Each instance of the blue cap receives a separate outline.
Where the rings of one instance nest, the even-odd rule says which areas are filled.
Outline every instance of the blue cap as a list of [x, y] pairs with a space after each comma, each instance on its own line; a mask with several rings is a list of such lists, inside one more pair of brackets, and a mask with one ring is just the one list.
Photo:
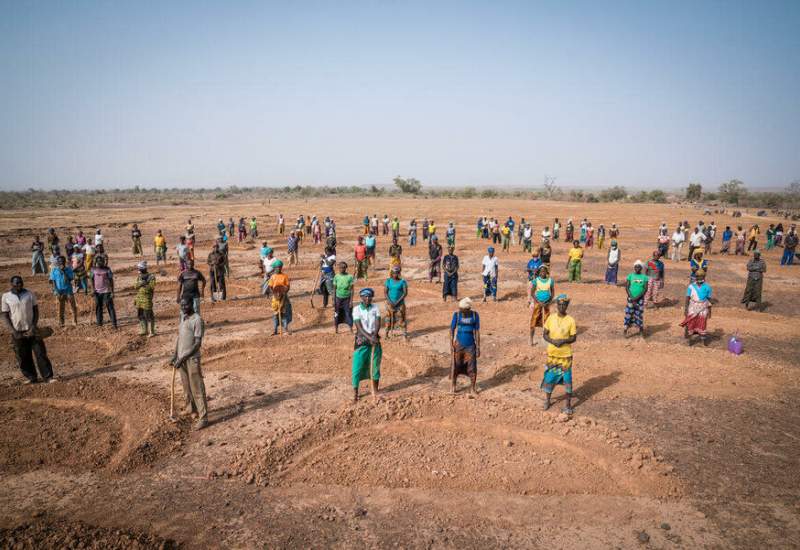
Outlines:
[[373, 289], [369, 288], [365, 288], [360, 291], [359, 295], [362, 297], [374, 297], [374, 293]]
[[496, 250], [492, 247], [488, 247], [488, 252], [490, 253], [494, 253], [495, 251]]

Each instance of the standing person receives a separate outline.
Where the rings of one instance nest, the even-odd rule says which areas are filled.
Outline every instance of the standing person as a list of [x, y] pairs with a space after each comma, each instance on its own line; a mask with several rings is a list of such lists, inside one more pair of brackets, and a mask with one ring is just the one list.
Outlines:
[[90, 280], [93, 294], [95, 299], [95, 305], [96, 323], [99, 327], [103, 325], [103, 309], [107, 309], [113, 328], [118, 329], [117, 320], [115, 308], [113, 300], [114, 296], [114, 279], [112, 270], [106, 266], [106, 261], [102, 256], [95, 259], [95, 266], [92, 268]]
[[568, 258], [566, 266], [568, 274], [568, 282], [581, 282], [582, 263], [582, 259], [585, 251], [582, 249], [578, 240], [574, 240], [572, 248], [568, 251]]
[[272, 248], [267, 247], [265, 252], [266, 254], [261, 261], [262, 267], [263, 279], [261, 285], [261, 294], [267, 297], [271, 292], [268, 285], [269, 281], [274, 270], [273, 265], [275, 260]]
[[587, 238], [587, 221], [585, 217], [581, 222], [580, 227], [580, 231], [579, 242], [585, 247], [586, 242]]
[[376, 213], [375, 213], [371, 219], [371, 230], [373, 234], [377, 236], [379, 233], [379, 219]]
[[314, 244], [317, 245], [322, 243], [321, 228], [319, 221], [316, 216], [313, 216], [311, 224], [313, 240]]
[[688, 285], [684, 309], [684, 319], [680, 324], [684, 329], [684, 335], [685, 339], [690, 340], [688, 345], [692, 345], [691, 336], [698, 334], [704, 345], [708, 346], [707, 333], [707, 322], [711, 315], [711, 306], [710, 299], [712, 296], [712, 289], [705, 281], [705, 271], [701, 269], [696, 272], [696, 280]]
[[336, 250], [338, 242], [336, 234], [335, 229], [332, 225], [327, 231], [326, 241], [325, 242], [324, 253], [329, 256], [332, 255], [336, 255]]
[[592, 248], [594, 244], [594, 229], [591, 222], [587, 222], [586, 231], [586, 248]]
[[156, 267], [158, 267], [162, 261], [166, 266], [166, 258], [167, 248], [166, 239], [163, 234], [160, 228], [154, 238], [154, 252], [156, 259]]
[[548, 268], [543, 266], [539, 270], [535, 278], [530, 282], [529, 293], [529, 301], [532, 312], [529, 328], [529, 342], [531, 346], [535, 345], [535, 330], [536, 326], [543, 327], [546, 320], [550, 313], [550, 307], [554, 294], [554, 279], [550, 277]]
[[226, 277], [230, 277], [231, 272], [229, 258], [229, 249], [227, 236], [223, 233], [222, 235], [218, 236], [216, 240], [216, 244], [220, 253], [223, 257], [224, 269], [224, 273]]
[[399, 239], [400, 235], [400, 224], [399, 220], [397, 216], [396, 216], [392, 218], [391, 227], [391, 231], [393, 239]]
[[744, 304], [746, 309], [750, 309], [749, 304], [752, 302], [759, 306], [761, 305], [763, 282], [763, 277], [767, 270], [766, 263], [761, 258], [761, 252], [755, 249], [752, 260], [748, 261], [747, 268], [748, 273], [745, 291], [741, 302]]
[[512, 231], [507, 222], [501, 227], [502, 247], [503, 251], [508, 252], [510, 251], [510, 247]]
[[671, 239], [671, 260], [680, 262], [682, 259], [681, 252], [685, 239], [685, 237], [682, 229], [679, 225], [672, 234]]
[[273, 272], [268, 284], [271, 290], [271, 305], [273, 312], [273, 326], [274, 324], [273, 336], [278, 334], [279, 324], [286, 334], [291, 334], [289, 326], [292, 320], [292, 306], [288, 294], [290, 287], [289, 277], [282, 272], [283, 263], [280, 259], [273, 262]]
[[638, 328], [640, 336], [644, 337], [644, 311], [645, 293], [648, 285], [649, 277], [642, 273], [643, 267], [643, 263], [638, 259], [634, 264], [634, 272], [629, 274], [626, 279], [626, 283], [625, 287], [627, 296], [627, 302], [625, 310], [624, 327], [623, 335], [627, 336], [628, 331], [633, 324]]
[[186, 242], [186, 238], [183, 234], [179, 238], [179, 242], [176, 246], [175, 250], [179, 261], [180, 270], [181, 272], [186, 270], [188, 262], [190, 258], [190, 252], [189, 247]]
[[470, 297], [464, 297], [458, 304], [459, 310], [453, 314], [450, 327], [450, 338], [452, 358], [451, 379], [451, 393], [456, 394], [457, 377], [462, 374], [470, 377], [471, 395], [477, 395], [477, 360], [480, 356], [480, 319], [478, 313], [472, 310], [472, 303]]
[[480, 216], [476, 223], [476, 238], [482, 238], [483, 230], [483, 220]]
[[766, 231], [766, 240], [767, 238], [766, 246], [766, 250], [771, 250], [775, 245], [775, 228], [774, 224], [769, 224], [769, 225]]
[[705, 253], [710, 255], [712, 252], [712, 244], [714, 240], [716, 235], [717, 227], [714, 220], [707, 226], [705, 233], [706, 237], [705, 246]]
[[542, 244], [539, 250], [540, 252], [540, 256], [542, 263], [542, 265], [547, 267], [549, 272], [550, 267], [552, 251], [549, 240], [542, 243]]
[[501, 231], [501, 227], [497, 219], [493, 219], [491, 227], [492, 231], [492, 245], [501, 245], [502, 243]]
[[483, 302], [486, 302], [486, 297], [491, 296], [493, 301], [497, 302], [497, 291], [499, 268], [499, 263], [495, 253], [495, 249], [490, 246], [487, 250], [487, 255], [485, 255], [482, 261], [482, 274], [484, 286], [483, 298]]
[[359, 397], [359, 383], [363, 380], [370, 380], [373, 399], [377, 402], [380, 377], [380, 368], [382, 356], [382, 350], [380, 342], [381, 316], [379, 308], [372, 303], [374, 292], [371, 288], [365, 288], [360, 291], [361, 303], [353, 308], [352, 317], [356, 328], [352, 366], [353, 403], [357, 402]]
[[429, 240], [434, 236], [436, 235], [436, 231], [437, 227], [433, 219], [431, 219], [428, 226], [428, 238]]
[[619, 239], [620, 231], [616, 224], [617, 223], [612, 223], [612, 225], [609, 231], [609, 238], [618, 240]]
[[338, 334], [338, 326], [343, 323], [348, 325], [352, 334], [353, 330], [352, 309], [352, 299], [354, 284], [354, 277], [347, 272], [347, 264], [343, 261], [339, 263], [339, 272], [333, 277], [333, 284], [335, 292], [334, 301], [334, 332]]
[[597, 231], [597, 246], [598, 250], [603, 249], [604, 241], [605, 243], [606, 230], [603, 224], [600, 224]]
[[509, 231], [508, 230], [508, 235], [509, 243], [513, 245], [513, 238], [514, 234], [515, 222], [512, 216], [509, 216], [507, 220], [504, 225], [504, 227], [507, 227]]
[[185, 398], [185, 412], [198, 417], [193, 429], [198, 430], [205, 428], [208, 424], [207, 415], [207, 397], [201, 367], [201, 355], [200, 351], [204, 334], [204, 323], [199, 313], [193, 309], [193, 300], [185, 299], [180, 302], [182, 313], [178, 331], [175, 350], [170, 363], [174, 368], [179, 370], [183, 390]]
[[798, 235], [796, 229], [796, 227], [793, 223], [783, 240], [784, 242], [784, 251], [781, 258], [781, 265], [792, 265], [798, 243]]
[[722, 238], [722, 244], [720, 252], [721, 255], [728, 255], [729, 253], [730, 243], [733, 236], [733, 233], [730, 226], [726, 226], [725, 230], [723, 231]]
[[156, 283], [155, 275], [148, 273], [147, 261], [140, 261], [137, 266], [138, 271], [138, 275], [134, 282], [134, 288], [135, 294], [134, 301], [134, 305], [137, 311], [137, 317], [139, 321], [139, 336], [155, 337], [155, 320], [153, 304], [153, 300]]
[[387, 236], [389, 233], [389, 224], [390, 220], [388, 214], [384, 214], [383, 219], [382, 217], [381, 225], [382, 235]]
[[94, 243], [95, 247], [97, 247], [104, 244], [104, 235], [102, 234], [102, 230], [98, 227], [94, 236]]
[[530, 224], [525, 224], [524, 228], [520, 226], [522, 230], [522, 234], [523, 252], [531, 252], [532, 248], [532, 234], [533, 232]]
[[616, 240], [611, 240], [611, 242], [607, 257], [607, 267], [605, 277], [605, 283], [613, 285], [617, 285], [618, 277], [618, 273], [621, 257], [621, 253]]
[[523, 236], [525, 227], [529, 225], [526, 221], [524, 217], [520, 217], [520, 222], [517, 227], [517, 244], [523, 247]]
[[194, 268], [194, 261], [190, 258], [187, 263], [186, 270], [182, 271], [178, 276], [177, 303], [181, 304], [183, 300], [190, 300], [192, 303], [192, 311], [200, 315], [200, 302], [201, 298], [204, 294], [206, 283], [205, 277], [198, 271]]
[[55, 250], [59, 248], [59, 238], [53, 227], [50, 227], [46, 235], [46, 240], [48, 248], [51, 253], [55, 252]]
[[429, 243], [429, 283], [433, 282], [433, 278], [437, 277], [437, 283], [441, 283], [441, 262], [443, 253], [442, 246], [439, 244], [437, 235], [431, 235]]
[[76, 327], [78, 323], [77, 307], [73, 290], [73, 284], [74, 274], [71, 268], [66, 266], [66, 260], [64, 256], [59, 256], [57, 260], [56, 265], [50, 272], [49, 280], [54, 293], [57, 297], [58, 301], [59, 326], [64, 329], [64, 317], [66, 304], [69, 303], [73, 316], [73, 323]]
[[558, 241], [560, 232], [561, 224], [560, 226], [559, 218], [555, 218], [554, 220], [553, 227], [553, 239], [554, 241]]
[[707, 275], [709, 261], [706, 259], [704, 259], [704, 254], [702, 250], [699, 249], [695, 251], [694, 256], [690, 260], [690, 282], [693, 282], [695, 279], [697, 271], [702, 269]]
[[376, 261], [376, 257], [375, 253], [376, 247], [376, 237], [374, 233], [370, 232], [366, 237], [364, 241], [366, 248], [368, 264], [374, 265]]
[[447, 296], [452, 296], [455, 301], [458, 301], [458, 278], [459, 260], [455, 253], [455, 246], [449, 246], [448, 250], [448, 254], [443, 257], [442, 264], [444, 275], [442, 290], [443, 302], [447, 302]]
[[703, 244], [706, 239], [705, 234], [701, 231], [699, 226], [696, 226], [693, 233], [689, 236], [689, 256], [690, 258], [694, 256], [695, 250], [701, 250], [705, 249]]
[[775, 245], [777, 246], [781, 246], [784, 234], [784, 228], [782, 223], [778, 223], [775, 228]]
[[369, 263], [366, 246], [364, 243], [364, 238], [359, 235], [354, 250], [354, 254], [356, 266], [356, 279], [361, 279], [368, 280], [368, 269]]
[[736, 240], [735, 255], [746, 255], [745, 248], [746, 237], [746, 233], [743, 229], [741, 225], [739, 225], [735, 234]]
[[540, 268], [542, 267], [543, 263], [540, 256], [540, 251], [538, 248], [534, 250], [533, 249], [531, 258], [528, 262], [526, 267], [527, 275], [527, 279], [529, 283], [533, 281], [536, 277]]
[[448, 247], [455, 246], [456, 238], [456, 229], [453, 221], [450, 221], [446, 230], [446, 239]]
[[428, 237], [428, 235], [429, 221], [427, 217], [423, 219], [422, 224], [422, 235], [423, 241], [427, 241]]
[[328, 307], [329, 297], [333, 296], [335, 305], [335, 298], [334, 279], [335, 277], [334, 268], [336, 261], [336, 256], [334, 255], [326, 256], [323, 254], [320, 261], [320, 274], [319, 291], [322, 296], [323, 302], [323, 309]]
[[84, 270], [89, 271], [94, 264], [94, 259], [96, 251], [92, 241], [88, 241], [84, 244], [82, 249], [84, 253]]
[[219, 218], [218, 221], [216, 228], [217, 226], [218, 233], [220, 236], [225, 234], [226, 225], [225, 224], [222, 218]]
[[398, 242], [397, 237], [392, 237], [392, 243], [389, 248], [388, 252], [389, 256], [389, 262], [388, 269], [390, 273], [394, 266], [401, 266], [402, 262], [402, 246]]
[[757, 249], [758, 245], [758, 241], [760, 233], [760, 229], [758, 224], [754, 224], [749, 231], [747, 252]]
[[566, 224], [565, 233], [565, 241], [570, 242], [574, 241], [574, 225], [572, 220], [573, 219], [569, 218]]
[[229, 217], [229, 221], [227, 225], [229, 239], [232, 239], [234, 235], [235, 231], [236, 225], [233, 219], [233, 217]]
[[247, 226], [244, 217], [240, 217], [238, 221], [238, 225], [237, 242], [241, 243], [246, 240], [247, 236]]
[[657, 250], [652, 253], [652, 258], [647, 262], [645, 272], [648, 277], [647, 288], [645, 296], [646, 305], [656, 306], [660, 303], [659, 294], [664, 287], [664, 264], [661, 260], [661, 253]]
[[258, 226], [257, 221], [255, 216], [252, 216], [250, 222], [249, 221], [250, 231], [251, 237], [255, 240], [258, 236]]
[[409, 235], [409, 246], [413, 247], [416, 246], [417, 240], [417, 224], [415, 219], [412, 219], [409, 224], [408, 237]]
[[81, 246], [75, 243], [75, 249], [70, 261], [74, 276], [75, 291], [76, 293], [83, 289], [85, 295], [88, 294], [88, 276], [85, 265], [85, 259]]
[[225, 274], [225, 256], [219, 250], [219, 244], [214, 244], [207, 258], [207, 264], [209, 267], [209, 275], [211, 290], [211, 300], [213, 304], [216, 300], [216, 294], [221, 293], [221, 300], [225, 301], [227, 296]]
[[408, 293], [408, 284], [401, 276], [401, 269], [397, 266], [391, 270], [391, 276], [386, 279], [384, 286], [384, 293], [386, 301], [386, 322], [385, 337], [388, 338], [391, 334], [393, 335], [399, 319], [402, 324], [404, 338], [408, 340], [406, 310], [405, 299]]
[[39, 273], [46, 274], [47, 272], [47, 267], [44, 256], [44, 243], [41, 242], [38, 235], [35, 237], [31, 247], [32, 258], [31, 263], [32, 276]]
[[16, 274], [10, 279], [11, 285], [10, 290], [2, 295], [1, 303], [4, 322], [10, 333], [18, 366], [26, 379], [25, 384], [36, 383], [40, 377], [43, 382], [54, 382], [52, 365], [48, 357], [45, 344], [38, 330], [39, 310], [36, 296], [24, 287], [23, 278]]
[[103, 243], [95, 246], [96, 253], [92, 262], [92, 266], [97, 265], [98, 260], [103, 260], [106, 266], [109, 264], [109, 258], [107, 253], [105, 252]]
[[278, 215], [277, 222], [277, 228], [279, 235], [283, 235], [285, 231], [285, 220], [283, 215], [282, 213]]
[[293, 265], [298, 263], [299, 244], [299, 240], [294, 230], [292, 230], [287, 240], [287, 250], [289, 258], [289, 265]]
[[659, 233], [658, 240], [658, 251], [660, 257], [666, 257], [669, 251], [671, 239], [667, 232], [665, 231]]
[[564, 385], [566, 396], [566, 406], [561, 411], [569, 415], [573, 413], [571, 402], [573, 390], [572, 370], [573, 364], [573, 355], [571, 344], [575, 342], [577, 337], [577, 329], [575, 321], [567, 312], [570, 301], [567, 295], [562, 293], [556, 299], [557, 313], [549, 315], [545, 321], [543, 329], [543, 338], [548, 344], [544, 375], [540, 387], [544, 391], [543, 410], [549, 410], [551, 403], [551, 397], [556, 385]]
[[132, 254], [135, 256], [142, 256], [143, 254], [141, 239], [142, 233], [139, 229], [137, 224], [133, 224], [131, 232], [132, 248]]

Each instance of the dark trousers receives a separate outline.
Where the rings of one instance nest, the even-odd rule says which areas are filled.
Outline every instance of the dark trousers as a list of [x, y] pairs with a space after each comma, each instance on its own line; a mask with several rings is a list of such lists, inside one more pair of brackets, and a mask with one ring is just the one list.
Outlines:
[[[47, 380], [53, 377], [52, 365], [47, 355], [45, 344], [43, 340], [34, 336], [29, 337], [22, 337], [18, 339], [12, 339], [15, 353], [19, 367], [25, 377], [34, 383], [37, 379], [37, 366], [43, 380]], [[34, 364], [34, 354], [36, 359], [36, 367]]]
[[334, 297], [334, 322], [336, 326], [343, 323], [351, 327], [353, 326], [352, 315], [352, 297], [342, 298]]
[[117, 319], [113, 299], [111, 293], [99, 293], [95, 292], [94, 296], [95, 300], [95, 309], [97, 325], [103, 325], [103, 312], [104, 306], [108, 311], [109, 317], [113, 326], [117, 328]]

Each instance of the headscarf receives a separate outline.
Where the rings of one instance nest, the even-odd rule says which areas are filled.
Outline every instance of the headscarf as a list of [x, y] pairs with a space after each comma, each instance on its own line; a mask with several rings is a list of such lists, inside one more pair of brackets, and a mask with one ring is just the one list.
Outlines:
[[458, 305], [460, 309], [463, 309], [467, 310], [471, 309], [472, 305], [472, 301], [469, 297], [465, 297], [459, 301]]
[[148, 266], [146, 261], [140, 261], [137, 265], [138, 270], [141, 271], [146, 271]]
[[570, 302], [570, 300], [567, 294], [565, 293], [560, 293], [556, 298], [556, 302]]

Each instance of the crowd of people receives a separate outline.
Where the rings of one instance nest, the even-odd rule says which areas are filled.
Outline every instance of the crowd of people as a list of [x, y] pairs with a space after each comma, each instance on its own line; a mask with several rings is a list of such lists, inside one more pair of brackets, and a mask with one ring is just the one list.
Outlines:
[[[576, 321], [567, 314], [570, 300], [566, 293], [556, 293], [552, 262], [553, 245], [561, 239], [569, 245], [564, 263], [567, 283], [581, 283], [586, 251], [606, 249], [605, 284], [624, 286], [626, 298], [622, 324], [625, 337], [632, 330], [645, 337], [645, 308], [659, 306], [665, 280], [665, 260], [689, 262], [682, 325], [691, 345], [694, 336], [707, 345], [713, 293], [707, 277], [718, 229], [716, 224], [679, 222], [671, 234], [666, 223], [660, 224], [651, 257], [646, 261], [636, 260], [620, 285], [619, 271], [622, 260], [618, 225], [595, 225], [584, 217], [577, 225], [570, 218], [563, 224], [556, 218], [535, 236], [531, 222], [509, 216], [504, 222], [485, 216], [477, 219], [476, 238], [489, 241], [481, 262], [482, 300], [497, 301], [500, 261], [497, 251], [508, 253], [514, 245], [531, 255], [524, 272], [530, 309], [529, 341], [536, 346], [535, 331], [540, 327], [547, 346], [542, 388], [546, 410], [555, 386], [563, 385], [567, 394], [566, 413], [572, 413], [572, 346], [577, 336]], [[403, 276], [403, 250], [399, 218], [366, 214], [353, 251], [341, 255], [335, 219], [300, 215], [288, 229], [284, 214], [277, 215], [276, 236], [286, 242], [286, 265], [262, 237], [258, 265], [262, 280], [261, 289], [273, 312], [273, 335], [292, 333], [291, 279], [285, 269], [300, 263], [300, 249], [308, 239], [310, 246], [323, 246], [312, 296], [321, 296], [323, 309], [332, 304], [334, 332], [344, 323], [355, 337], [352, 365], [353, 398], [357, 401], [360, 381], [370, 380], [372, 393], [377, 399], [382, 355], [381, 340], [399, 334], [408, 339], [407, 300], [411, 286]], [[59, 325], [64, 328], [67, 305], [74, 325], [78, 324], [76, 294], [93, 295], [96, 325], [103, 326], [106, 312], [114, 330], [119, 326], [115, 306], [115, 279], [101, 228], [88, 237], [80, 230], [64, 241], [51, 227], [42, 242], [37, 235], [32, 242], [31, 275], [46, 274], [57, 304]], [[443, 231], [447, 249], [439, 242], [440, 232], [434, 220], [426, 218], [419, 224], [411, 218], [405, 240], [410, 248], [418, 246], [418, 228], [427, 247], [427, 283], [441, 285], [443, 302], [451, 298], [458, 306], [449, 326], [452, 355], [451, 381], [455, 392], [457, 375], [469, 376], [472, 392], [477, 392], [477, 361], [480, 356], [480, 318], [470, 298], [458, 298], [461, 263], [457, 254], [457, 225], [450, 220]], [[208, 279], [196, 268], [195, 227], [190, 218], [175, 246], [178, 274], [177, 301], [180, 305], [180, 323], [172, 365], [180, 370], [188, 411], [198, 416], [197, 428], [207, 425], [207, 410], [199, 354], [204, 328], [200, 307]], [[16, 274], [2, 300], [3, 319], [11, 332], [18, 363], [27, 383], [55, 380], [43, 339], [37, 331], [39, 312], [36, 295], [24, 288], [22, 277]], [[260, 240], [257, 218], [218, 219], [214, 241], [206, 259], [211, 302], [228, 299], [226, 280], [230, 277], [229, 244], [235, 236], [238, 243]], [[743, 303], [747, 307], [761, 304], [766, 263], [762, 258], [759, 226], [755, 224], [748, 229], [726, 227], [722, 232], [719, 253], [749, 256]], [[153, 302], [157, 283], [144, 258], [143, 233], [135, 223], [130, 233], [132, 254], [138, 261], [133, 291], [140, 336], [152, 337], [157, 334]], [[384, 314], [374, 302], [376, 291], [367, 285], [358, 292], [359, 303], [354, 304], [356, 281], [368, 285], [370, 271], [377, 272], [377, 239], [389, 238], [387, 276], [383, 281]], [[781, 224], [768, 225], [765, 250], [783, 246], [781, 265], [793, 264], [799, 238], [794, 224], [786, 232]], [[152, 239], [156, 270], [167, 264], [167, 240], [159, 228]]]

